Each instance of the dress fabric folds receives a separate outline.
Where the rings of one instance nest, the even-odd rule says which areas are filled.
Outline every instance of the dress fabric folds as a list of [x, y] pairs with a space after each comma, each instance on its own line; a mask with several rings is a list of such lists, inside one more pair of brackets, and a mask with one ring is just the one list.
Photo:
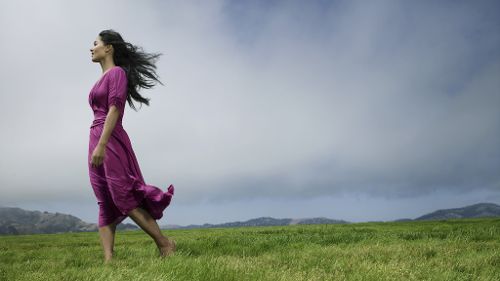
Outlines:
[[[127, 97], [127, 76], [125, 70], [119, 66], [114, 66], [102, 75], [92, 88], [89, 95], [89, 104], [94, 114], [94, 119], [90, 127], [88, 154], [88, 165], [90, 182], [96, 198], [99, 209], [98, 220], [98, 227], [106, 226], [112, 223], [119, 224], [127, 217], [130, 210], [140, 207], [146, 210], [156, 220], [162, 218], [165, 208], [169, 206], [174, 193], [174, 186], [170, 185], [166, 192], [155, 186], [146, 184], [143, 177], [129, 137], [122, 125], [122, 121]], [[91, 156], [98, 143], [104, 128], [104, 121], [111, 105], [115, 105], [121, 112], [106, 146], [103, 163], [97, 167], [91, 166]]]

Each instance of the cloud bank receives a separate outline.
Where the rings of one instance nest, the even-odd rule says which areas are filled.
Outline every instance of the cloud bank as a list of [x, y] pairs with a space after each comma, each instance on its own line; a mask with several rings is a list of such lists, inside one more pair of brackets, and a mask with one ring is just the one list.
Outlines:
[[114, 28], [129, 42], [143, 47], [146, 51], [164, 53], [158, 64], [158, 72], [164, 85], [140, 93], [151, 98], [151, 107], [143, 106], [137, 113], [127, 106], [123, 123], [130, 136], [146, 181], [165, 189], [172, 182], [176, 187], [177, 204], [234, 201], [252, 199], [318, 198], [346, 193], [361, 193], [384, 198], [407, 198], [443, 191], [457, 193], [478, 190], [500, 191], [500, 47], [500, 20], [496, 14], [499, 5], [495, 1], [471, 2], [419, 2], [379, 1], [375, 3], [328, 1], [159, 1], [127, 2], [117, 1], [74, 3], [57, 1], [17, 3], [0, 3], [0, 55], [2, 59], [0, 93], [5, 105], [1, 112], [0, 127], [3, 133], [0, 168], [0, 204], [45, 200], [93, 199], [87, 171], [88, 131], [93, 118], [87, 99], [90, 89], [101, 73], [100, 66], [91, 62], [89, 48], [100, 30]]

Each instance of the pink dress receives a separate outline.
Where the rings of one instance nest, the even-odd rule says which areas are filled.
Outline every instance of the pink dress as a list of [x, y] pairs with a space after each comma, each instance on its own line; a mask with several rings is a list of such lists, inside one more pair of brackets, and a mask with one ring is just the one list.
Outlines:
[[[99, 208], [98, 223], [99, 227], [114, 223], [118, 224], [126, 218], [129, 211], [137, 207], [145, 209], [155, 219], [162, 218], [164, 209], [170, 204], [174, 191], [173, 185], [169, 186], [167, 192], [163, 192], [160, 188], [145, 183], [136, 157], [132, 148], [131, 142], [126, 132], [122, 126], [122, 122], [127, 96], [127, 78], [125, 70], [119, 66], [115, 66], [104, 74], [95, 84], [89, 93], [89, 102], [94, 114], [94, 119], [90, 128], [88, 158], [88, 162], [90, 182], [97, 200]], [[103, 163], [97, 167], [91, 166], [91, 156], [99, 140], [104, 128], [104, 124], [110, 105], [116, 105], [120, 112], [119, 118], [106, 146]]]

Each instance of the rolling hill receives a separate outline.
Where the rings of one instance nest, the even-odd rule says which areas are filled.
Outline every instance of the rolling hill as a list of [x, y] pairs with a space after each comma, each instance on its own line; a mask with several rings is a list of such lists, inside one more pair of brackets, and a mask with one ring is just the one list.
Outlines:
[[[67, 214], [25, 210], [17, 207], [0, 207], [0, 234], [28, 234], [47, 233], [80, 232], [97, 231], [99, 227], [94, 223], [88, 223], [74, 216]], [[245, 226], [277, 226], [301, 224], [340, 224], [351, 223], [347, 221], [331, 219], [322, 217], [316, 218], [284, 218], [260, 217], [244, 221], [240, 221], [217, 224], [187, 225], [188, 226], [174, 225], [167, 225], [159, 226], [163, 229], [182, 229], [205, 228], [244, 227]], [[481, 203], [459, 208], [443, 209], [432, 212], [413, 219], [405, 218], [394, 221], [411, 221], [456, 219], [465, 218], [496, 217], [500, 216], [500, 206], [492, 203]], [[132, 230], [139, 229], [135, 224], [122, 223], [117, 226], [117, 230]]]
[[[50, 233], [75, 232], [97, 231], [98, 229], [97, 225], [93, 223], [87, 223], [76, 217], [68, 214], [46, 212], [25, 210], [17, 207], [0, 207], [0, 234], [27, 234]], [[117, 230], [138, 229], [138, 227], [132, 224], [123, 224], [123, 223], [117, 226]]]

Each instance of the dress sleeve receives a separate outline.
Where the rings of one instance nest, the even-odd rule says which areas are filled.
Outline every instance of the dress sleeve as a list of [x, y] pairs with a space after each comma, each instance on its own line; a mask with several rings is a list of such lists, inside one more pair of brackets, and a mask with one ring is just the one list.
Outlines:
[[127, 77], [125, 71], [121, 67], [117, 67], [109, 72], [108, 90], [108, 108], [114, 105], [121, 111], [123, 111], [127, 97], [128, 91], [127, 86], [128, 80], [127, 82]]

